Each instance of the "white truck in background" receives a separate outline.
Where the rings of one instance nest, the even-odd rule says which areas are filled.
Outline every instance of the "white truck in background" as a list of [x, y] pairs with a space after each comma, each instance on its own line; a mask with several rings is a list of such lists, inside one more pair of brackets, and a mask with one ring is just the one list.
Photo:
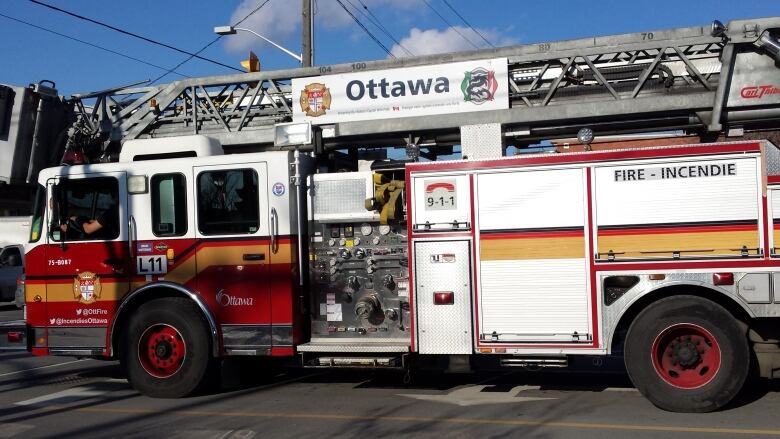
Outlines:
[[31, 216], [12, 216], [10, 217], [0, 217], [0, 248], [10, 245], [26, 243], [29, 239], [29, 232], [31, 221]]
[[[15, 216], [13, 217], [0, 217], [0, 302], [8, 302], [16, 300], [15, 294], [24, 272], [24, 245], [28, 240], [29, 231], [31, 223], [31, 217], [27, 216]], [[23, 305], [23, 300], [17, 300], [16, 305], [21, 308]]]

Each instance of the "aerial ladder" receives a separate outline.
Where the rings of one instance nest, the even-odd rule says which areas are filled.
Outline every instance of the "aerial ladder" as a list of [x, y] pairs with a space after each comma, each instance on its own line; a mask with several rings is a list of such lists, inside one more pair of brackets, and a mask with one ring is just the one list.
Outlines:
[[572, 137], [584, 127], [600, 135], [679, 130], [711, 141], [726, 136], [772, 137], [780, 124], [780, 17], [730, 21], [726, 26], [715, 20], [711, 25], [551, 42], [388, 60], [194, 78], [153, 86], [132, 85], [71, 97], [78, 116], [69, 133], [67, 148], [84, 152], [92, 161], [114, 161], [126, 140], [202, 134], [218, 140], [226, 151], [260, 151], [274, 149], [274, 125], [292, 121], [297, 98], [291, 94], [291, 80], [298, 78], [431, 65], [488, 58], [504, 58], [508, 61], [509, 110], [500, 110], [367, 121], [347, 121], [315, 127], [313, 144], [297, 148], [312, 149], [317, 153], [351, 147], [403, 147], [411, 142], [428, 148], [433, 156], [461, 143], [461, 127], [482, 124], [499, 124], [505, 144], [521, 148], [548, 139]]

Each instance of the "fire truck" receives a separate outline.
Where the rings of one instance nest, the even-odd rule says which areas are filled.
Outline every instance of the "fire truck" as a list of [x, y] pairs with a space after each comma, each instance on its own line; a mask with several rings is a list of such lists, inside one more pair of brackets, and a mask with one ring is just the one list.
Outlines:
[[[78, 117], [69, 132], [64, 165], [40, 171], [26, 260], [24, 327], [3, 326], [5, 344], [26, 347], [34, 354], [119, 359], [132, 385], [147, 396], [182, 397], [209, 383], [223, 359], [233, 356], [287, 357], [309, 368], [407, 368], [429, 364], [455, 372], [494, 367], [566, 367], [577, 357], [623, 356], [630, 379], [649, 400], [665, 410], [699, 412], [720, 409], [736, 396], [753, 371], [770, 379], [780, 374], [780, 223], [780, 69], [780, 18], [764, 18], [694, 27], [404, 59], [192, 79], [161, 86], [119, 88], [72, 98]], [[613, 149], [601, 149], [592, 137], [651, 131], [686, 133], [642, 148], [629, 141]], [[578, 134], [578, 146], [556, 152], [521, 153], [527, 145]], [[461, 146], [461, 158], [449, 160], [454, 144]], [[385, 155], [398, 148], [406, 158]]]

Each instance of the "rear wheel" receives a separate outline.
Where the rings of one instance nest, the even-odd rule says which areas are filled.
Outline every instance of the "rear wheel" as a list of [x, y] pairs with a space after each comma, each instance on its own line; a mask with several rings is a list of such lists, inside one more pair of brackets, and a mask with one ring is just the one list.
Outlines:
[[175, 398], [189, 395], [198, 389], [206, 382], [213, 363], [210, 352], [210, 341], [208, 328], [196, 306], [189, 299], [179, 298], [161, 298], [142, 304], [130, 319], [122, 347], [122, 358], [130, 384], [143, 394], [154, 397]]
[[709, 412], [724, 406], [738, 394], [748, 376], [750, 359], [750, 353], [746, 335], [734, 317], [721, 306], [708, 300], [692, 296], [679, 296], [662, 299], [649, 306], [638, 315], [628, 331], [625, 346], [625, 363], [629, 374], [635, 386], [655, 405], [666, 410], [680, 412]]

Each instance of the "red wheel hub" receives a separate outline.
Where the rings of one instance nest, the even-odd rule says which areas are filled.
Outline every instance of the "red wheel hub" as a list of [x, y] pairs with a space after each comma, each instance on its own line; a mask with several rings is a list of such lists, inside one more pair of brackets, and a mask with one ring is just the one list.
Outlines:
[[721, 352], [716, 339], [709, 331], [695, 324], [684, 323], [670, 326], [660, 333], [653, 342], [651, 357], [655, 371], [664, 381], [673, 386], [685, 389], [694, 389], [706, 385], [716, 376], [721, 364]]
[[146, 329], [139, 340], [138, 353], [141, 364], [147, 373], [157, 378], [169, 378], [179, 371], [186, 356], [186, 344], [183, 338], [177, 329], [167, 324], [156, 324]]

